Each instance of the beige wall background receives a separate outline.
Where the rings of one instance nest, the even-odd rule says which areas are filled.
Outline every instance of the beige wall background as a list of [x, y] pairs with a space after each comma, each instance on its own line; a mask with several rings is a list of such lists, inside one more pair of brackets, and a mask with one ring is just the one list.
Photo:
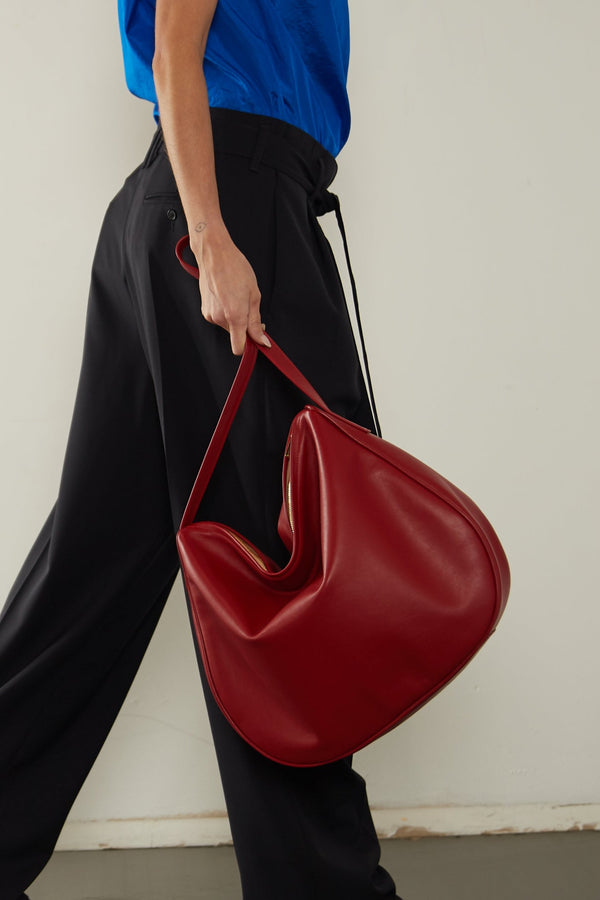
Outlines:
[[[600, 724], [598, 710], [598, 402], [600, 131], [598, 95], [600, 7], [594, 0], [379, 0], [375, 4], [351, 0], [352, 50], [350, 85], [354, 126], [337, 177], [361, 301], [381, 419], [386, 436], [435, 467], [473, 496], [496, 526], [511, 561], [514, 584], [507, 611], [496, 634], [459, 678], [414, 717], [357, 756], [356, 765], [365, 776], [381, 834], [600, 827]], [[90, 265], [106, 204], [142, 158], [154, 129], [150, 106], [130, 96], [124, 85], [115, 3], [0, 0], [3, 204], [0, 219], [0, 385], [2, 412], [0, 443], [0, 587], [4, 598], [56, 495], [79, 369]], [[227, 821], [180, 588], [176, 588], [131, 693], [62, 835], [62, 847], [128, 846], [227, 840]], [[346, 279], [335, 219], [325, 225]]]

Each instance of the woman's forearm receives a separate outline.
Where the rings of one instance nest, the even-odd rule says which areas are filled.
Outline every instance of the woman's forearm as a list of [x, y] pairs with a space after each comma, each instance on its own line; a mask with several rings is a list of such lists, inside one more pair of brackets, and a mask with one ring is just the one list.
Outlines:
[[202, 57], [194, 43], [165, 49], [154, 57], [153, 70], [161, 121], [170, 162], [175, 176], [188, 226], [192, 250], [198, 255], [204, 238], [218, 239], [226, 232], [221, 213], [216, 180], [212, 132], [206, 85], [202, 67]]
[[187, 221], [191, 248], [198, 262], [201, 306], [204, 319], [229, 331], [232, 350], [236, 355], [243, 352], [247, 333], [256, 341], [266, 342], [260, 316], [260, 292], [252, 266], [230, 237], [221, 214], [215, 168], [213, 139], [207, 88], [203, 70], [204, 53], [217, 0], [157, 0], [155, 20], [155, 47], [153, 73], [165, 143]]
[[[260, 316], [260, 292], [252, 266], [230, 237], [221, 214], [215, 168], [213, 138], [206, 83], [203, 71], [203, 58], [214, 0], [196, 0], [192, 6], [188, 0], [172, 5], [166, 0], [159, 0], [157, 7], [157, 41], [153, 64], [153, 72], [166, 147], [181, 199], [190, 234], [190, 246], [198, 262], [201, 306], [204, 319], [229, 331], [232, 350], [236, 355], [243, 352], [247, 333], [255, 340], [266, 343]], [[206, 15], [194, 20], [192, 13], [198, 14], [203, 9]]]

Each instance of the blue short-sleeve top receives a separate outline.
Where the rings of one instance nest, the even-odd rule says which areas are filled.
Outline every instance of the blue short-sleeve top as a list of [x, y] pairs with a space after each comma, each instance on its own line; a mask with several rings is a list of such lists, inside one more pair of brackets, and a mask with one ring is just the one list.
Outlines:
[[[346, 84], [349, 58], [349, 23], [348, 0], [218, 0], [205, 50], [204, 69], [210, 105], [256, 113], [282, 119], [306, 131], [335, 156], [346, 142], [350, 128], [350, 111]], [[154, 36], [155, 0], [118, 0], [119, 20], [127, 86], [133, 94], [154, 103], [154, 116], [158, 121], [159, 111], [152, 71]]]

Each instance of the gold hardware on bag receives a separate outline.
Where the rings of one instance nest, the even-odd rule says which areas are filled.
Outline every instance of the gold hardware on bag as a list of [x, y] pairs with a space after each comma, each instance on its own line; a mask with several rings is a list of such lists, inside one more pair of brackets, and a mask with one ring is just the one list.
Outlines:
[[257, 551], [251, 544], [238, 534], [227, 528], [227, 531], [231, 538], [240, 546], [247, 551], [252, 558], [261, 569], [266, 572], [268, 571], [266, 564]]
[[285, 495], [288, 518], [291, 532], [294, 533], [294, 528], [292, 515], [291, 494], [290, 456], [291, 436], [286, 447], [284, 457], [286, 461], [285, 482]]

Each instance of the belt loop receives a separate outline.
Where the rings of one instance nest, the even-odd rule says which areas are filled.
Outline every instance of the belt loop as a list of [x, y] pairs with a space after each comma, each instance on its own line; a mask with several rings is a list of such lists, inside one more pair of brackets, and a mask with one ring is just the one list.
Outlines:
[[262, 123], [258, 131], [252, 158], [249, 167], [250, 171], [257, 172], [259, 171], [260, 165], [268, 139], [268, 130]]

